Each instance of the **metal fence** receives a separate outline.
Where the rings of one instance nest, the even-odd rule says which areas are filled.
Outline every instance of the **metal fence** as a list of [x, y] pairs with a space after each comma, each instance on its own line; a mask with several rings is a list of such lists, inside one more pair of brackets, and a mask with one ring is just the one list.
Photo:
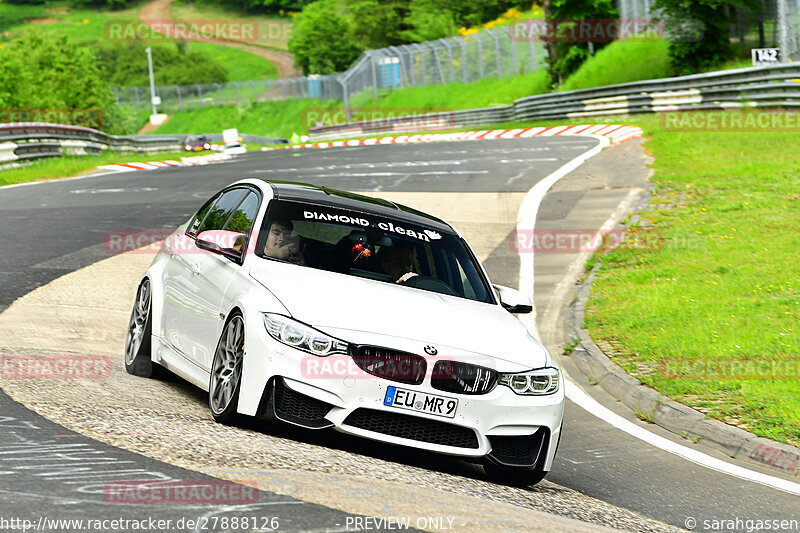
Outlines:
[[[367, 51], [347, 70], [335, 75], [316, 75], [274, 80], [261, 80], [208, 84], [156, 86], [156, 94], [161, 100], [160, 109], [177, 111], [213, 105], [240, 105], [244, 102], [290, 99], [302, 99], [339, 100], [348, 103], [353, 96], [370, 91], [375, 98], [380, 91], [389, 91], [406, 87], [417, 87], [450, 83], [467, 83], [486, 78], [504, 78], [533, 72], [546, 66], [546, 53], [542, 42], [515, 39], [513, 27], [489, 29], [469, 35]], [[150, 107], [150, 87], [113, 88], [117, 103], [140, 108]]]
[[[291, 99], [343, 100], [347, 109], [352, 97], [366, 93], [376, 97], [382, 92], [408, 87], [418, 87], [451, 83], [468, 83], [487, 78], [504, 78], [533, 72], [546, 67], [546, 48], [541, 40], [517, 38], [514, 26], [479, 31], [469, 35], [367, 51], [346, 71], [333, 75], [316, 75], [274, 80], [258, 80], [211, 84], [156, 86], [156, 94], [161, 99], [160, 110], [181, 111], [198, 107], [225, 105], [240, 105], [244, 102]], [[726, 14], [731, 17], [731, 36], [742, 48], [763, 47], [781, 47], [784, 61], [800, 59], [800, 0], [764, 0], [758, 9], [742, 7]], [[621, 19], [661, 18], [662, 13], [654, 9], [654, 0], [616, 0]], [[148, 87], [113, 88], [118, 103], [144, 109], [150, 106], [150, 92]], [[663, 22], [667, 33], [688, 21], [667, 21]]]
[[364, 121], [309, 129], [311, 141], [353, 138], [363, 135], [388, 135], [401, 132], [443, 130], [463, 126], [483, 126], [502, 123], [658, 112], [764, 108], [795, 110], [800, 108], [800, 70], [800, 64], [784, 64], [775, 66], [738, 69], [671, 78], [651, 80], [580, 90], [530, 96], [517, 100], [512, 105], [441, 113], [422, 114], [411, 117], [397, 117], [375, 121]]
[[[724, 4], [720, 6], [721, 13], [731, 19], [729, 31], [733, 42], [746, 51], [752, 48], [766, 48], [773, 47], [780, 48], [783, 54], [783, 61], [800, 59], [800, 0], [761, 0], [757, 5], [732, 8]], [[667, 31], [688, 21], [669, 20], [665, 18], [663, 12], [654, 8], [655, 0], [617, 0], [616, 4], [622, 20], [647, 18], [664, 19], [664, 24]]]
[[86, 127], [45, 123], [15, 123], [11, 124], [0, 124], [0, 168], [13, 167], [37, 159], [67, 155], [96, 155], [105, 150], [110, 150], [125, 153], [143, 154], [166, 151], [179, 151], [182, 146], [183, 138], [175, 135], [146, 135], [116, 136]]

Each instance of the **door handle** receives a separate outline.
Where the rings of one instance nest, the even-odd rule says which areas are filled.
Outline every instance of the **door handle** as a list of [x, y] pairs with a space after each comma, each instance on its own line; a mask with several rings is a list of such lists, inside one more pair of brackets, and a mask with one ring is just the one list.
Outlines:
[[198, 263], [190, 263], [189, 268], [192, 274], [196, 276], [200, 274], [202, 269], [200, 264]]

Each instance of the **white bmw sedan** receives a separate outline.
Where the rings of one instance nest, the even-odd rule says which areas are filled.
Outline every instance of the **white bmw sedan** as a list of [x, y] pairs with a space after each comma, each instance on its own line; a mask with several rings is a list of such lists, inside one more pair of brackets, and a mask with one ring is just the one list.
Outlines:
[[552, 466], [560, 435], [565, 401], [561, 374], [549, 354], [513, 314], [531, 312], [530, 300], [512, 289], [490, 285], [487, 274], [462, 236], [445, 221], [402, 205], [351, 193], [304, 184], [246, 179], [227, 187], [208, 200], [190, 220], [169, 237], [140, 282], [126, 339], [125, 364], [129, 373], [150, 378], [165, 368], [209, 392], [210, 411], [217, 422], [233, 424], [240, 415], [259, 417], [314, 429], [328, 428], [380, 441], [481, 461], [491, 479], [525, 486], [542, 480]]

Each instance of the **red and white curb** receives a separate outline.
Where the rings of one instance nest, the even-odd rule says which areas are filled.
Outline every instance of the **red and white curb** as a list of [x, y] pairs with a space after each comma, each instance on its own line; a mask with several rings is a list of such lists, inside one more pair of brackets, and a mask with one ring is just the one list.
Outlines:
[[209, 154], [209, 155], [186, 157], [182, 157], [180, 161], [170, 160], [146, 162], [134, 162], [119, 164], [99, 166], [98, 169], [122, 172], [142, 170], [150, 170], [168, 167], [175, 167], [197, 165], [205, 165], [211, 162], [226, 160], [232, 157], [230, 154]]
[[556, 136], [583, 136], [590, 135], [606, 137], [614, 144], [641, 137], [644, 133], [640, 127], [625, 125], [600, 125], [554, 126], [513, 129], [487, 130], [417, 135], [407, 135], [325, 142], [294, 144], [281, 147], [262, 148], [262, 151], [278, 149], [320, 148], [396, 144], [480, 140], [522, 138]]

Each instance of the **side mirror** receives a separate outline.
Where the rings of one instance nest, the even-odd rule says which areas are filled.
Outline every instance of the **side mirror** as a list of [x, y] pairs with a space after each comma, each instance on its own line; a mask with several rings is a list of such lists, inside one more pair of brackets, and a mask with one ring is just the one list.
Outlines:
[[197, 235], [196, 240], [197, 247], [204, 250], [224, 256], [240, 264], [244, 256], [244, 244], [246, 240], [246, 235], [241, 233], [221, 230], [210, 230], [204, 231]]
[[520, 292], [511, 288], [499, 285], [493, 285], [499, 296], [500, 302], [504, 309], [513, 314], [521, 314], [532, 313], [533, 307], [531, 300]]

